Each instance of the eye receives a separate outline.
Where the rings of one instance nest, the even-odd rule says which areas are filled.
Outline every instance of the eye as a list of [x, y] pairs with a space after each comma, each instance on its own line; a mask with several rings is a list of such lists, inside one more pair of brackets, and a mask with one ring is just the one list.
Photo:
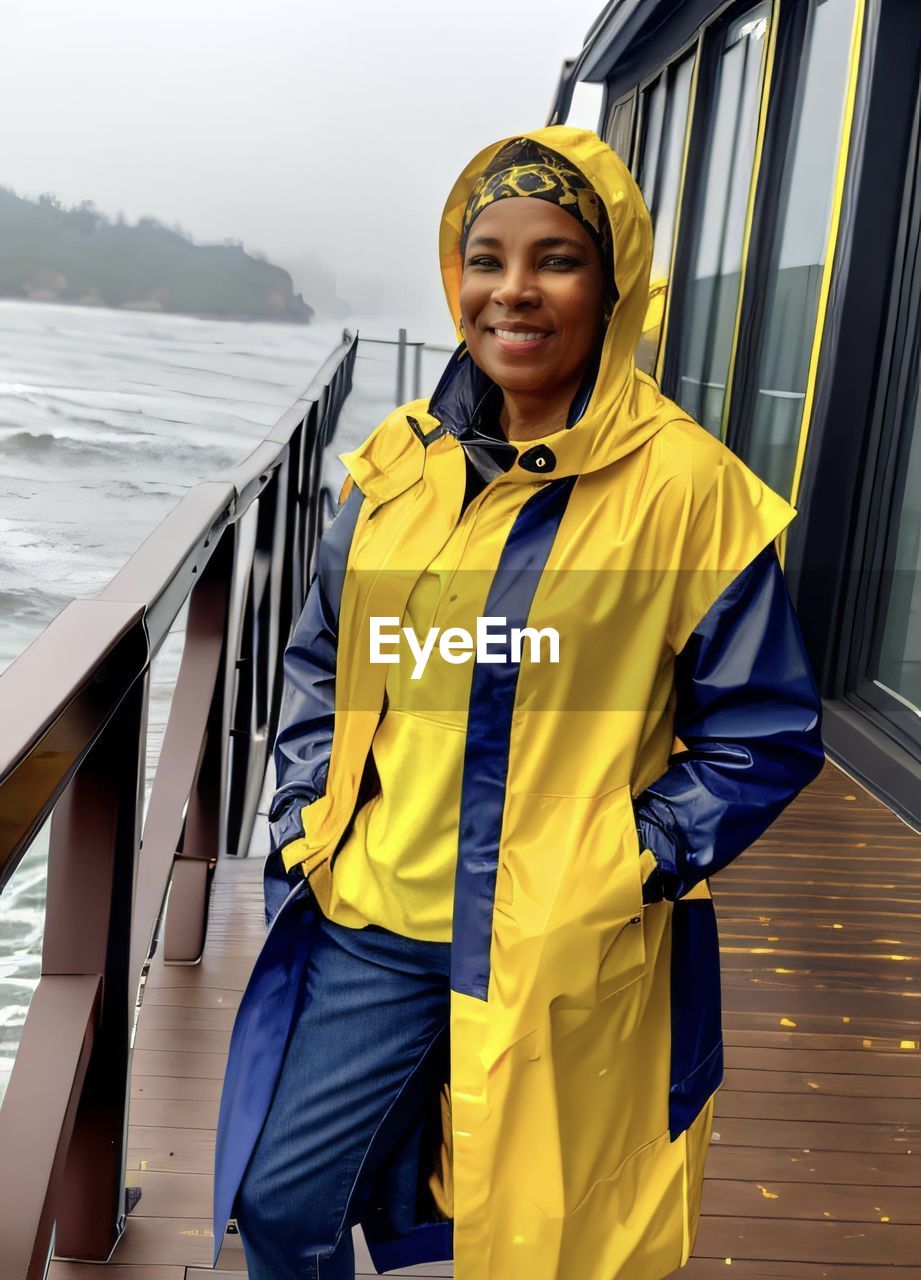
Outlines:
[[[577, 269], [585, 265], [583, 261], [563, 255], [552, 255], [542, 260], [539, 266], [548, 266], [554, 269]], [[486, 270], [502, 266], [498, 259], [490, 255], [480, 255], [469, 259], [465, 262], [464, 269], [477, 267]]]

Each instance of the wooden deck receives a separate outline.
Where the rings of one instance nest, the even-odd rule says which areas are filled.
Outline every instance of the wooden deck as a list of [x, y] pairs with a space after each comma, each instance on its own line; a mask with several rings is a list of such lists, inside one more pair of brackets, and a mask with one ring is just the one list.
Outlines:
[[[921, 1269], [921, 839], [831, 764], [754, 847], [713, 881], [722, 949], [726, 1079], [718, 1095], [701, 1222], [694, 1257], [680, 1274], [688, 1280], [915, 1280]], [[219, 1273], [211, 1272], [210, 1175], [221, 1078], [235, 1009], [263, 935], [259, 862], [222, 863], [215, 881], [207, 949], [200, 966], [185, 968], [151, 965], [135, 1048], [128, 1181], [144, 1190], [111, 1263], [105, 1267], [54, 1262], [49, 1280], [203, 1280], [204, 1276], [246, 1277], [239, 1243], [228, 1236]], [[450, 1277], [451, 1266], [435, 1265], [402, 1273]], [[365, 1254], [358, 1273], [374, 1274]]]

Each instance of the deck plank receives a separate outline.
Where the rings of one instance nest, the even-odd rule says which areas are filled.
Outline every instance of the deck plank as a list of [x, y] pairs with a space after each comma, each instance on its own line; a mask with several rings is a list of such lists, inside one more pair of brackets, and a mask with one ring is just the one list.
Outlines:
[[221, 1078], [160, 1076], [135, 1076], [132, 1081], [132, 1091], [131, 1095], [133, 1099], [149, 1099], [153, 1098], [219, 1100], [221, 1092], [222, 1082]]
[[[878, 1280], [921, 1280], [921, 839], [831, 763], [758, 843], [712, 882], [719, 923], [723, 982], [726, 1077], [719, 1092], [705, 1181], [702, 1217], [693, 1257], [681, 1274], [689, 1280]], [[206, 953], [198, 966], [164, 966], [156, 956], [148, 975], [134, 1052], [129, 1140], [129, 1181], [143, 1192], [109, 1266], [53, 1262], [51, 1280], [246, 1280], [239, 1236], [226, 1237], [217, 1273], [209, 1269], [213, 1242], [209, 1218], [215, 1122], [230, 1029], [253, 960], [264, 936], [259, 860], [220, 863], [214, 882]], [[451, 1277], [451, 1264], [437, 1263], [392, 1274]], [[358, 1278], [374, 1275], [360, 1232], [355, 1234]]]
[[186, 1280], [186, 1269], [182, 1266], [168, 1266], [164, 1265], [144, 1266], [124, 1265], [112, 1263], [108, 1265], [54, 1260], [49, 1267], [48, 1280]]

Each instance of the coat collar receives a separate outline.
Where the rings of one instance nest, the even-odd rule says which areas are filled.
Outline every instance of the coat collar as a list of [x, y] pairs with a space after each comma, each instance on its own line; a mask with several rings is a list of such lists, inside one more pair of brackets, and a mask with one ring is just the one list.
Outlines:
[[[451, 356], [428, 404], [427, 415], [438, 422], [442, 428], [458, 440], [478, 471], [488, 480], [511, 471], [521, 454], [539, 442], [508, 442], [497, 423], [502, 401], [501, 389], [472, 360], [463, 340]], [[600, 339], [570, 407], [565, 430], [572, 428], [584, 412], [595, 383], [601, 351]]]

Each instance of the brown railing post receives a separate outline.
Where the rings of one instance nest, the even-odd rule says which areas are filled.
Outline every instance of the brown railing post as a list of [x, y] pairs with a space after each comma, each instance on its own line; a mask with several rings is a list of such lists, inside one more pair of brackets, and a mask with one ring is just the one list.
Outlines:
[[[185, 643], [161, 757], [164, 785], [150, 803], [174, 810], [181, 791], [191, 783], [185, 820], [172, 869], [172, 882], [164, 935], [164, 958], [170, 962], [191, 963], [200, 959], [206, 931], [211, 869], [221, 849], [221, 811], [227, 762], [225, 718], [231, 585], [236, 542], [236, 525], [227, 527], [190, 596]], [[189, 757], [188, 744], [201, 744], [196, 762]]]
[[287, 540], [288, 514], [285, 501], [288, 460], [282, 461], [256, 501], [254, 539], [251, 561], [247, 567], [245, 596], [235, 668], [236, 684], [232, 698], [227, 824], [225, 850], [230, 855], [244, 856], [256, 815], [265, 769], [268, 746], [267, 739], [274, 672], [288, 633], [280, 634], [276, 621], [281, 592], [281, 560]]
[[[148, 670], [137, 678], [77, 772], [52, 817], [43, 963], [43, 974], [103, 975], [100, 1015], [62, 1177], [53, 1199], [57, 1229], [55, 1250], [59, 1256], [92, 1260], [106, 1260], [123, 1228], [130, 1042], [137, 984], [129, 972], [132, 904], [141, 825], [146, 735]], [[47, 1052], [56, 1052], [52, 1032]]]
[[[14, 1067], [0, 1114], [0, 1152], [15, 1169], [15, 1177], [0, 1178], [0, 1280], [44, 1280], [52, 1237], [55, 1188], [59, 1185], [93, 1042], [103, 981], [96, 977], [42, 977], [33, 995]], [[55, 1052], [48, 1054], [48, 1029], [55, 1032]]]

